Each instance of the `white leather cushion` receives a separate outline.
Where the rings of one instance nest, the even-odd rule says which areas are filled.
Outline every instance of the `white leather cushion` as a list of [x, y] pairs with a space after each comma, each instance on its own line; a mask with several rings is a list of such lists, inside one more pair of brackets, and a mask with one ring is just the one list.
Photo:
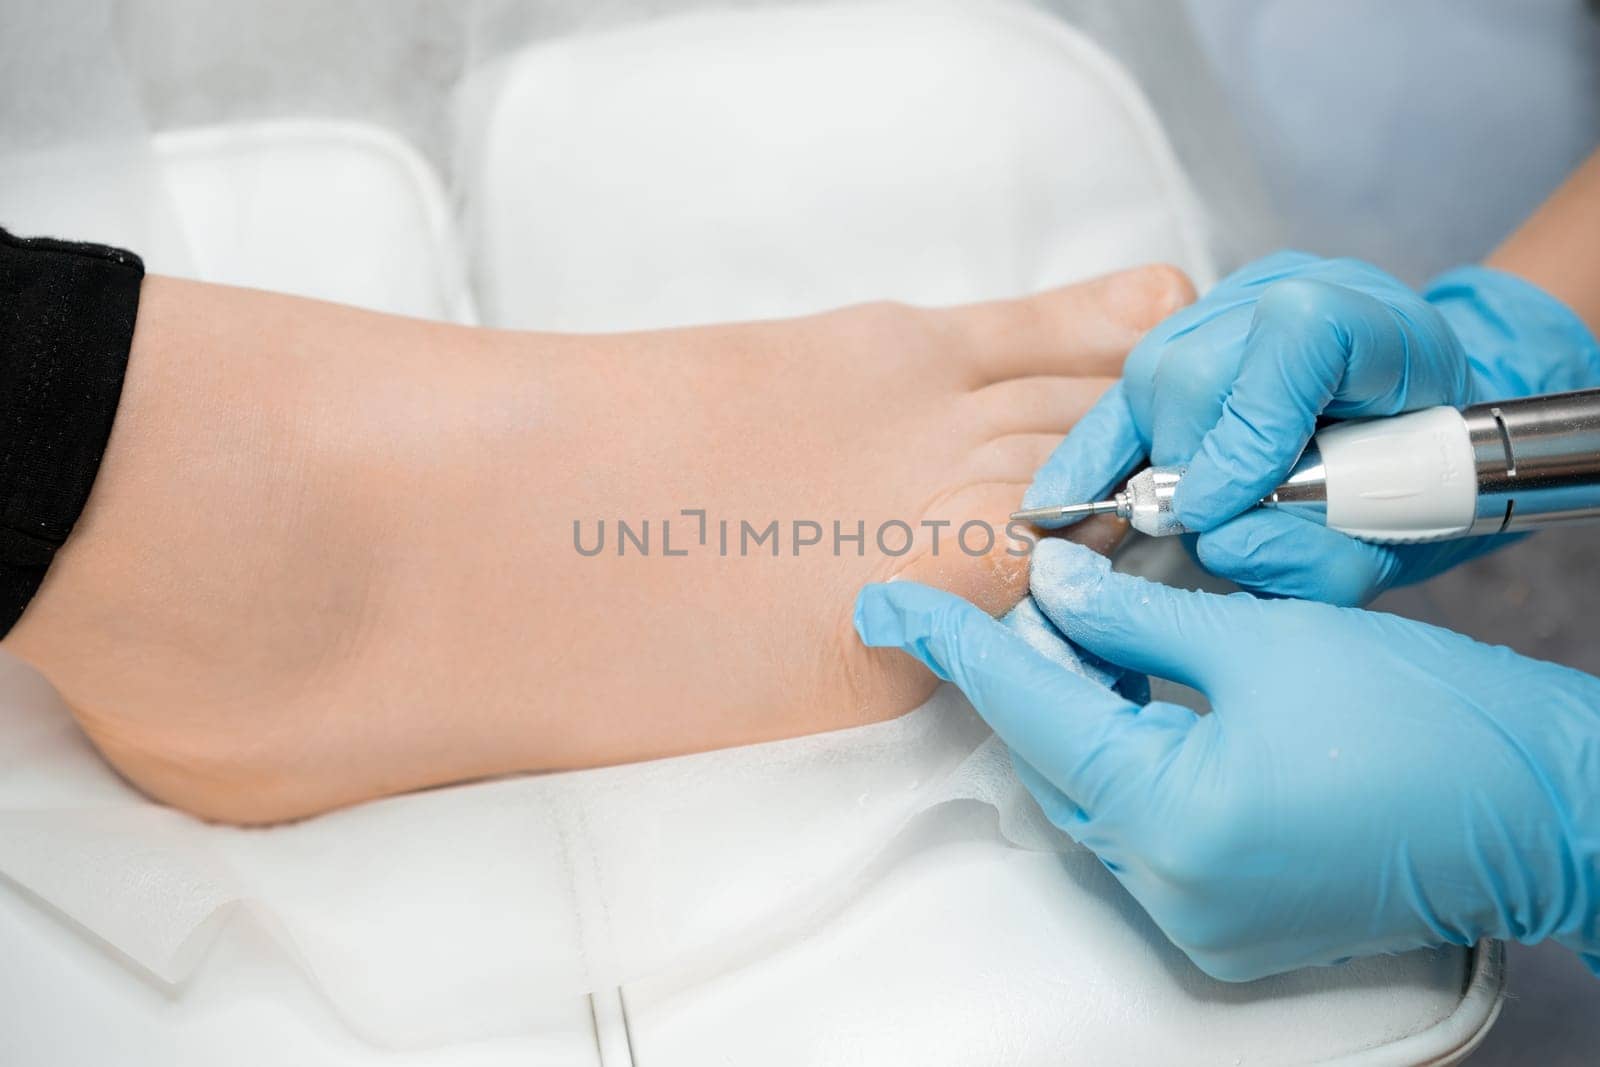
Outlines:
[[465, 95], [466, 173], [472, 272], [486, 322], [499, 326], [580, 330], [612, 330], [794, 314], [882, 297], [937, 304], [1019, 293], [1154, 259], [1177, 262], [1204, 284], [1210, 277], [1193, 197], [1150, 110], [1121, 67], [1062, 23], [1016, 5], [890, 3], [692, 15], [543, 44], [478, 77]]
[[1060, 855], [1018, 850], [959, 825], [988, 821], [988, 813], [971, 809], [940, 812], [924, 843], [816, 933], [742, 967], [701, 981], [645, 981], [623, 988], [635, 1061], [655, 1067], [698, 1067], [713, 1048], [724, 1062], [785, 1065], [906, 1063], [930, 1067], [977, 1065], [1148, 1064], [1218, 1065], [1335, 1062], [1349, 1065], [1439, 1063], [1469, 1048], [1493, 1019], [1498, 989], [1497, 956], [1486, 957], [1470, 995], [1463, 997], [1463, 953], [1452, 949], [1361, 960], [1336, 968], [1314, 968], [1242, 986], [1212, 982], [1177, 952], [1097, 860], [1084, 849]]
[[221, 283], [279, 291], [410, 316], [471, 322], [473, 314], [440, 181], [415, 150], [392, 134], [369, 124], [314, 120], [285, 120], [163, 132], [154, 139], [155, 160], [188, 252], [187, 261], [147, 255], [147, 269]]
[[[80, 1064], [125, 1067], [461, 1067], [597, 1067], [593, 1014], [587, 998], [575, 997], [563, 1005], [546, 1005], [547, 1020], [540, 1027], [469, 1042], [399, 1050], [384, 1048], [357, 1034], [310, 982], [291, 949], [254, 922], [234, 920], [224, 926], [199, 970], [181, 986], [162, 986], [47, 905], [6, 883], [0, 885], [0, 1063], [25, 1067]], [[115, 872], [107, 872], [98, 888], [109, 892], [121, 887]]]

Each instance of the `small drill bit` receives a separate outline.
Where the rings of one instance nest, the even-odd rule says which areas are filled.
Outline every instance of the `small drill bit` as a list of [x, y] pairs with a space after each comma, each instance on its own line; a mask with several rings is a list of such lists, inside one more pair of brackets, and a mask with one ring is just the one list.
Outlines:
[[1038, 522], [1057, 522], [1068, 519], [1101, 514], [1114, 514], [1119, 513], [1121, 506], [1117, 500], [1112, 499], [1086, 503], [1043, 507], [1020, 510], [1011, 514], [1010, 518], [1015, 521]]

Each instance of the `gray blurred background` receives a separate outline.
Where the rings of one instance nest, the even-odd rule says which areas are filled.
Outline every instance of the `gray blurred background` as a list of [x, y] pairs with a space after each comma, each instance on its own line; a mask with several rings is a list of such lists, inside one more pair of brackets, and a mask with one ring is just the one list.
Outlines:
[[[1186, 0], [1194, 26], [1232, 104], [1290, 245], [1321, 254], [1349, 254], [1372, 260], [1415, 284], [1449, 266], [1480, 258], [1600, 143], [1600, 4], [1577, 0]], [[1600, 527], [1550, 531], [1418, 587], [1389, 592], [1376, 606], [1600, 675]], [[1563, 948], [1509, 946], [1509, 995], [1500, 1022], [1471, 1062], [1474, 1067], [1520, 1064], [1574, 1065], [1600, 1063], [1600, 982]]]

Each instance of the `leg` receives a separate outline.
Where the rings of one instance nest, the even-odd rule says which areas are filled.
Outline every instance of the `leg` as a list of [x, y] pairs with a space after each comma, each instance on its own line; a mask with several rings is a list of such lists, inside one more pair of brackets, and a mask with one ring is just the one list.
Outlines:
[[[957, 526], [976, 517], [998, 529], [1060, 433], [1100, 394], [1141, 332], [1191, 295], [1178, 272], [1156, 267], [1022, 300], [935, 311], [876, 304], [798, 320], [615, 336], [567, 336], [478, 331], [382, 316], [295, 298], [148, 278], [123, 400], [100, 476], [79, 525], [6, 645], [52, 679], [110, 762], [154, 796], [209, 817], [250, 823], [290, 818], [393, 792], [508, 772], [601, 765], [815, 732], [902, 714], [927, 697], [932, 681], [908, 660], [859, 647], [848, 624], [853, 594], [862, 583], [901, 574], [947, 587], [999, 613], [1024, 594], [1026, 565], [1001, 538], [981, 557], [950, 549]], [[663, 557], [659, 522], [671, 516], [677, 546], [696, 532], [685, 507], [734, 523], [732, 551]], [[863, 550], [791, 552], [788, 525], [795, 519], [868, 530]], [[740, 554], [738, 521], [780, 521], [782, 544]], [[904, 556], [880, 552], [871, 532], [895, 518], [918, 530]], [[616, 519], [652, 524], [652, 554], [618, 553]], [[606, 549], [591, 558], [574, 548], [575, 519], [589, 542], [606, 519]], [[950, 520], [937, 554], [922, 520]]]

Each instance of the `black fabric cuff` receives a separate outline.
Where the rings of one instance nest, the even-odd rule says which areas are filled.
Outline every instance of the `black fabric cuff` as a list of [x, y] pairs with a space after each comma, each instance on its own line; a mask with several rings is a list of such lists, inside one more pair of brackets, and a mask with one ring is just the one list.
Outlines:
[[65, 541], [88, 499], [115, 417], [131, 346], [144, 267], [138, 256], [115, 248], [45, 239], [18, 239], [0, 228], [0, 637], [12, 628], [37, 590], [55, 553]]

